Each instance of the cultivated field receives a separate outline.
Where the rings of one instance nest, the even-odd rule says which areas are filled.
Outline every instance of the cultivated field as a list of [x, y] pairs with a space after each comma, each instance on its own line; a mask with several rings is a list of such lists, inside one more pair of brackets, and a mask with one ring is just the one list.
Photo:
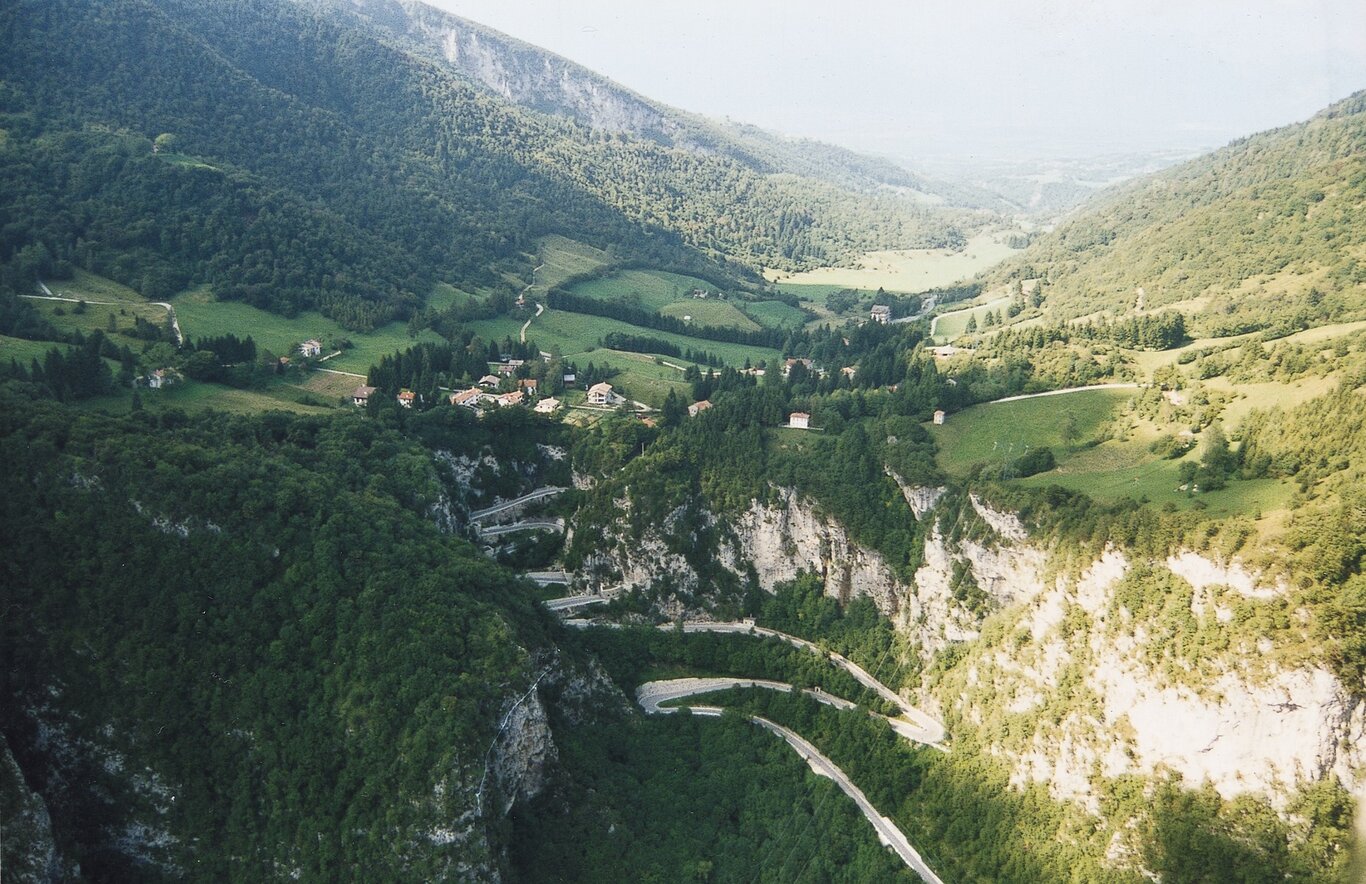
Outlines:
[[993, 266], [1017, 251], [1004, 244], [1004, 235], [997, 233], [984, 233], [973, 237], [962, 251], [931, 249], [871, 252], [864, 255], [855, 268], [825, 268], [794, 274], [766, 271], [768, 280], [778, 282], [780, 289], [814, 300], [822, 300], [828, 292], [849, 288], [872, 292], [882, 287], [890, 292], [915, 293], [965, 280]]

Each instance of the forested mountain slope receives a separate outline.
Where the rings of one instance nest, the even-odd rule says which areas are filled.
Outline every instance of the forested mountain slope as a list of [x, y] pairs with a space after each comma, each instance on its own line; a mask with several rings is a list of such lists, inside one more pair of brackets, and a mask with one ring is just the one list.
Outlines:
[[[429, 514], [447, 495], [429, 455], [391, 429], [351, 414], [328, 418], [84, 414], [36, 399], [32, 387], [8, 384], [0, 389], [4, 563], [0, 568], [5, 615], [0, 620], [0, 762], [3, 802], [32, 789], [49, 822], [18, 830], [7, 812], [4, 866], [18, 880], [332, 880], [353, 875], [374, 880], [492, 879], [500, 862], [485, 830], [519, 795], [537, 789], [543, 764], [555, 754], [539, 697], [525, 693], [534, 679], [544, 688], [581, 679], [551, 645], [549, 618], [534, 607], [529, 586], [434, 525]], [[418, 433], [457, 447], [480, 437], [480, 430], [435, 420]], [[35, 869], [18, 862], [24, 852], [37, 856]], [[21, 774], [4, 768], [11, 753]]]
[[1112, 315], [1174, 307], [1194, 317], [1198, 334], [1220, 335], [1357, 318], [1366, 304], [1366, 233], [1359, 221], [1366, 206], [1366, 93], [1357, 93], [1302, 123], [1243, 138], [1214, 153], [1153, 176], [1123, 186], [1083, 210], [994, 274], [994, 279], [1047, 277], [1047, 305], [1063, 318], [1103, 311]]
[[653, 265], [719, 271], [725, 254], [750, 265], [800, 266], [839, 260], [866, 248], [943, 244], [962, 240], [953, 222], [902, 200], [875, 201], [827, 182], [796, 176], [768, 176], [730, 157], [670, 147], [647, 138], [610, 137], [570, 121], [519, 108], [345, 10], [274, 0], [234, 0], [210, 4], [172, 0], [25, 0], [0, 12], [0, 130], [4, 257], [28, 246], [133, 285], [152, 298], [208, 281], [218, 293], [288, 313], [313, 306], [354, 328], [366, 329], [412, 312], [438, 279], [470, 286], [498, 283], [495, 264], [520, 266], [538, 236], [559, 232]]
[[925, 202], [946, 202], [953, 205], [995, 207], [1005, 204], [988, 193], [927, 178], [894, 163], [810, 139], [788, 138], [741, 122], [717, 121], [661, 104], [569, 60], [466, 19], [437, 10], [415, 0], [366, 0], [337, 4], [352, 9], [488, 88], [493, 92], [522, 106], [571, 119], [590, 128], [642, 137], [667, 146], [728, 158], [761, 174], [792, 174], [866, 192], [894, 190], [908, 193]]

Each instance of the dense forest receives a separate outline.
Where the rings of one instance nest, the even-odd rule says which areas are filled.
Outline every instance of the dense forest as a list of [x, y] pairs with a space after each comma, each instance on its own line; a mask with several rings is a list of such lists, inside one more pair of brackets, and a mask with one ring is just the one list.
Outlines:
[[[4, 530], [3, 707], [3, 737], [51, 811], [58, 847], [93, 880], [276, 878], [284, 868], [318, 880], [358, 872], [377, 879], [438, 878], [460, 863], [489, 864], [490, 848], [475, 834], [442, 843], [427, 834], [470, 811], [500, 710], [534, 677], [532, 655], [545, 651], [550, 627], [525, 585], [458, 540], [438, 532], [427, 513], [445, 494], [430, 457], [376, 420], [135, 413], [123, 418], [81, 413], [43, 401], [26, 385], [10, 383], [3, 388]], [[422, 430], [449, 445], [480, 431], [432, 425]]]

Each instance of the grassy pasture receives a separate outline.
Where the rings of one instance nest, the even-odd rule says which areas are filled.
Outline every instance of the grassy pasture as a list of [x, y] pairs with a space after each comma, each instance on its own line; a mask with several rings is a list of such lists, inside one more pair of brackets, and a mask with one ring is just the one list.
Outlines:
[[1190, 496], [1179, 488], [1177, 473], [1182, 460], [1198, 458], [1198, 450], [1176, 460], [1161, 460], [1149, 453], [1145, 446], [1113, 442], [1107, 443], [1064, 460], [1056, 470], [1019, 480], [1022, 484], [1032, 487], [1059, 485], [1103, 501], [1114, 501], [1126, 498], [1149, 501], [1157, 505], [1171, 504], [1184, 508], [1200, 501], [1211, 515], [1267, 513], [1285, 508], [1295, 488], [1293, 484], [1278, 479], [1232, 480], [1225, 489]]
[[674, 303], [682, 301], [693, 302], [690, 292], [696, 289], [714, 291], [716, 287], [703, 280], [689, 276], [661, 271], [623, 270], [604, 277], [580, 282], [571, 287], [570, 291], [576, 295], [603, 300], [627, 300], [637, 302], [642, 308], [655, 311]]
[[1078, 440], [1083, 441], [1095, 434], [1137, 391], [1108, 389], [1082, 392], [1001, 403], [977, 405], [949, 416], [943, 425], [929, 427], [939, 448], [938, 463], [948, 473], [961, 475], [976, 462], [1000, 462], [1018, 457], [1026, 450], [1043, 446], [1054, 449], [1056, 455], [1061, 454], [1064, 444], [1061, 433], [1065, 415], [1071, 414], [1078, 431]]
[[915, 293], [960, 282], [1000, 262], [1017, 251], [1004, 244], [1002, 234], [985, 233], [972, 237], [963, 250], [956, 252], [943, 249], [923, 249], [869, 252], [862, 256], [855, 268], [823, 268], [796, 274], [766, 271], [768, 280], [778, 282], [781, 290], [820, 301], [828, 292], [847, 288], [871, 291], [883, 288], [890, 292]]
[[999, 310], [1003, 314], [1013, 299], [1009, 296], [1003, 296], [976, 306], [939, 315], [933, 319], [933, 335], [936, 342], [942, 343], [951, 341], [962, 335], [970, 318], [975, 316], [980, 329], [987, 313]]
[[427, 306], [439, 311], [458, 304], [462, 305], [472, 301], [479, 300], [479, 296], [459, 289], [447, 283], [441, 282], [436, 285], [427, 300]]
[[744, 312], [764, 326], [778, 328], [799, 328], [807, 322], [807, 315], [800, 310], [782, 301], [771, 300], [744, 304]]
[[[647, 329], [609, 318], [548, 309], [533, 321], [526, 335], [543, 350], [558, 348], [564, 357], [578, 361], [587, 361], [598, 348], [598, 339], [611, 332], [650, 336], [671, 342], [684, 349], [701, 350], [712, 353], [729, 364], [740, 367], [748, 357], [752, 363], [778, 358], [777, 350], [713, 341]], [[521, 323], [506, 317], [472, 323], [471, 327], [485, 340], [502, 340], [506, 335], [516, 339]]]
[[56, 347], [65, 352], [70, 349], [70, 345], [44, 341], [36, 341], [0, 335], [0, 363], [7, 365], [13, 359], [27, 370], [31, 361], [35, 359], [41, 363], [49, 350]]
[[315, 311], [307, 311], [290, 318], [267, 312], [241, 302], [219, 301], [205, 288], [180, 294], [173, 300], [183, 333], [194, 338], [232, 333], [240, 336], [251, 335], [260, 347], [281, 355], [292, 355], [291, 348], [299, 342], [311, 338], [347, 337], [355, 346], [325, 363], [328, 368], [362, 374], [381, 357], [426, 341], [440, 344], [444, 340], [434, 332], [426, 329], [415, 338], [408, 335], [406, 323], [394, 321], [368, 334], [350, 332]]
[[689, 299], [666, 305], [658, 310], [658, 313], [682, 319], [691, 317], [689, 321], [693, 326], [729, 327], [749, 331], [758, 331], [761, 326], [729, 302], [716, 300], [699, 300]]
[[240, 390], [213, 384], [191, 382], [176, 385], [156, 391], [141, 391], [144, 407], [155, 409], [159, 407], [177, 407], [189, 412], [211, 409], [233, 413], [247, 414], [275, 410], [304, 414], [321, 414], [330, 411], [332, 402], [325, 406], [307, 404], [301, 400], [308, 398], [326, 399], [318, 394], [311, 394], [290, 384], [276, 384], [264, 390]]
[[544, 291], [561, 284], [571, 277], [592, 271], [611, 262], [611, 258], [606, 252], [559, 235], [551, 235], [540, 239], [540, 266], [535, 275], [533, 291]]

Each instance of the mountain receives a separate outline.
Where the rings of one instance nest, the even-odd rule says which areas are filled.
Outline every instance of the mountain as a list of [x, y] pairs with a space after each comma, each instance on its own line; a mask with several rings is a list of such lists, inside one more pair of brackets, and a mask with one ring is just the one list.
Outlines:
[[1360, 208], [1366, 198], [1366, 92], [1360, 92], [1323, 110], [1308, 121], [1240, 139], [1211, 154], [1118, 187], [1076, 213], [993, 274], [992, 279], [1045, 277], [1047, 307], [1061, 317], [1176, 309], [1188, 314], [1197, 336], [1217, 336], [1272, 329], [1288, 330], [1366, 316], [1366, 266], [1361, 255], [1366, 233], [1360, 222]]
[[999, 211], [1022, 214], [1046, 220], [1061, 216], [1107, 189], [1137, 177], [1150, 175], [1165, 168], [1200, 156], [1204, 152], [1184, 149], [1080, 158], [1057, 158], [1033, 160], [962, 156], [937, 156], [924, 159], [920, 164], [943, 180], [992, 195], [1005, 204]]
[[437, 280], [473, 287], [500, 285], [499, 268], [525, 274], [536, 238], [557, 232], [617, 253], [621, 259], [741, 279], [762, 265], [797, 267], [842, 261], [868, 248], [952, 244], [973, 217], [926, 207], [897, 194], [874, 196], [795, 171], [779, 174], [720, 152], [703, 152], [632, 134], [613, 135], [512, 103], [350, 9], [273, 0], [238, 0], [209, 4], [171, 0], [24, 0], [0, 12], [7, 51], [0, 63], [4, 141], [0, 146], [0, 180], [4, 180], [5, 254], [40, 249], [48, 264], [76, 264], [127, 283], [156, 299], [205, 282], [219, 294], [290, 314], [311, 307], [362, 331], [414, 312]]
[[730, 159], [757, 173], [795, 175], [866, 193], [889, 192], [906, 194], [919, 202], [977, 208], [1000, 204], [984, 191], [950, 185], [914, 173], [896, 163], [809, 139], [790, 138], [736, 121], [717, 121], [660, 104], [569, 60], [486, 27], [413, 0], [333, 0], [339, 5], [353, 10], [434, 59], [438, 59], [502, 98], [524, 107], [566, 118], [592, 129], [647, 139], [668, 147]]

